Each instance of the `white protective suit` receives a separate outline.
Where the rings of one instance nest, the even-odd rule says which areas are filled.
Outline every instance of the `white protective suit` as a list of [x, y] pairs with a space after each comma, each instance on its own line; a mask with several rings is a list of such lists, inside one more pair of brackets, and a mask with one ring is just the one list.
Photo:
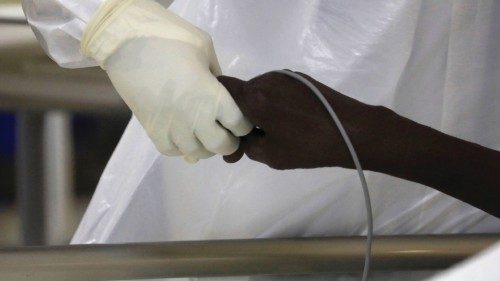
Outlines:
[[[345, 94], [367, 103], [384, 105], [409, 118], [455, 136], [495, 149], [500, 149], [500, 25], [500, 2], [494, 0], [476, 1], [354, 1], [350, 0], [274, 1], [265, 0], [245, 1], [186, 0], [174, 2], [170, 9], [212, 35], [219, 61], [224, 74], [246, 79], [271, 70], [286, 68], [303, 72]], [[107, 243], [207, 239], [351, 235], [366, 233], [366, 227], [363, 198], [355, 171], [336, 168], [286, 171], [276, 171], [246, 158], [235, 164], [227, 165], [218, 156], [191, 166], [176, 158], [165, 157], [158, 153], [137, 120], [133, 117], [104, 172], [90, 205], [73, 239], [73, 243]], [[372, 197], [376, 234], [402, 234], [500, 232], [500, 220], [464, 203], [424, 186], [376, 173], [368, 173], [367, 178]], [[52, 45], [52, 56], [62, 58], [65, 65], [75, 66], [74, 62], [89, 63], [72, 52], [65, 53], [65, 46], [76, 44], [88, 13], [81, 17], [66, 11], [86, 6], [89, 1], [53, 0], [53, 5], [67, 8], [63, 13], [38, 20], [55, 22], [56, 29], [40, 31], [47, 45]], [[375, 273], [372, 280], [419, 280], [429, 273]], [[332, 280], [322, 277], [297, 277], [297, 280]], [[35, 0], [25, 0], [25, 9], [29, 10]], [[251, 280], [269, 280], [277, 277], [255, 277]], [[344, 277], [337, 280], [357, 280], [359, 276]], [[68, 38], [68, 45], [62, 43], [63, 38]], [[296, 280], [284, 276], [281, 280]]]

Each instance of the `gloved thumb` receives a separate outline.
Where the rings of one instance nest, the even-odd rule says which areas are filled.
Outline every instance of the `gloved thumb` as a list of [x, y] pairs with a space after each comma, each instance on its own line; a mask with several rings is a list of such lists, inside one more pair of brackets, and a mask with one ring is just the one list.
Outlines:
[[244, 115], [246, 115], [243, 107], [246, 107], [244, 106], [243, 97], [244, 86], [246, 82], [246, 81], [236, 78], [228, 76], [218, 76], [217, 78], [220, 83], [226, 88], [238, 106]]
[[[244, 115], [248, 112], [246, 105], [244, 102], [243, 93], [245, 81], [233, 77], [227, 76], [218, 76], [217, 78], [220, 83], [225, 87], [232, 97]], [[237, 151], [236, 150], [233, 154], [224, 156], [223, 159], [228, 163], [234, 163], [240, 160], [244, 153], [245, 137], [240, 137], [240, 145]]]
[[255, 101], [251, 94], [247, 91], [245, 86], [248, 82], [240, 79], [228, 76], [220, 76], [216, 79], [225, 87], [232, 97], [236, 104], [239, 108], [243, 114], [253, 125], [258, 126], [258, 115], [255, 107], [256, 105]]

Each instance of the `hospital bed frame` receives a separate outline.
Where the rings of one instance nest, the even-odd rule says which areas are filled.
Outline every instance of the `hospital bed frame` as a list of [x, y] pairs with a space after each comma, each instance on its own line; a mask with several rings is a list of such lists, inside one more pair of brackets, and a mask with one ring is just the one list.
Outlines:
[[[81, 245], [0, 249], [0, 280], [20, 281], [25, 280], [55, 281], [60, 280], [120, 280], [154, 278], [271, 275], [334, 273], [355, 273], [362, 270], [365, 250], [365, 237], [353, 237], [310, 238], [298, 239], [264, 239], [169, 242], [106, 245]], [[377, 236], [374, 241], [372, 271], [438, 270], [446, 268], [484, 249], [500, 240], [500, 234], [468, 235]]]

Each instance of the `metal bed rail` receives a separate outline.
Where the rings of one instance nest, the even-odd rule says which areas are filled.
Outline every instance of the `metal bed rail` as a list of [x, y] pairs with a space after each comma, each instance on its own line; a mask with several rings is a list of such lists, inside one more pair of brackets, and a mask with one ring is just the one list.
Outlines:
[[[364, 237], [337, 237], [331, 238], [277, 239], [194, 241], [104, 245], [83, 245], [0, 249], [0, 279], [13, 281], [30, 280], [119, 280], [149, 278], [205, 277], [222, 276], [276, 275], [359, 272], [363, 267], [365, 241]], [[434, 270], [446, 268], [484, 249], [500, 240], [500, 234], [494, 235], [434, 235], [412, 236], [377, 236], [373, 244], [373, 258], [372, 271]]]

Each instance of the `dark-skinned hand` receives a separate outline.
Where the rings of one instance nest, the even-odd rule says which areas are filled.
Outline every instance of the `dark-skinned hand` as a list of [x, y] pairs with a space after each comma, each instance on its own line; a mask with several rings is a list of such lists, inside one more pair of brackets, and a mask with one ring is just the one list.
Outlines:
[[[380, 172], [429, 186], [500, 217], [500, 193], [497, 189], [500, 185], [500, 152], [453, 137], [403, 117], [384, 107], [367, 105], [341, 94], [306, 75], [298, 73], [314, 84], [322, 93], [337, 114], [348, 134], [364, 169]], [[336, 166], [354, 168], [353, 160], [337, 128], [326, 110], [316, 96], [302, 83], [283, 74], [275, 73], [267, 73], [247, 81], [229, 77], [219, 77], [219, 81], [227, 88], [245, 116], [255, 125], [255, 129], [248, 135], [242, 138], [239, 150], [223, 159], [227, 162], [232, 163], [238, 161], [244, 153], [251, 159], [264, 163], [273, 168], [278, 169], [310, 168]]]
[[[239, 150], [233, 154], [224, 157], [225, 162], [233, 163], [239, 160], [244, 153], [252, 160], [264, 163], [273, 168], [278, 169], [310, 168], [334, 166], [353, 168], [354, 164], [345, 143], [327, 111], [310, 89], [297, 80], [279, 73], [267, 73], [247, 81], [243, 81], [232, 77], [222, 76], [217, 79], [226, 87], [244, 114], [256, 127], [251, 133], [242, 139]], [[327, 99], [339, 117], [351, 139], [362, 164], [369, 165], [372, 157], [370, 150], [379, 132], [379, 124], [381, 120], [376, 118], [377, 111], [376, 107], [365, 104], [341, 94], [306, 75], [298, 73], [314, 83]]]

